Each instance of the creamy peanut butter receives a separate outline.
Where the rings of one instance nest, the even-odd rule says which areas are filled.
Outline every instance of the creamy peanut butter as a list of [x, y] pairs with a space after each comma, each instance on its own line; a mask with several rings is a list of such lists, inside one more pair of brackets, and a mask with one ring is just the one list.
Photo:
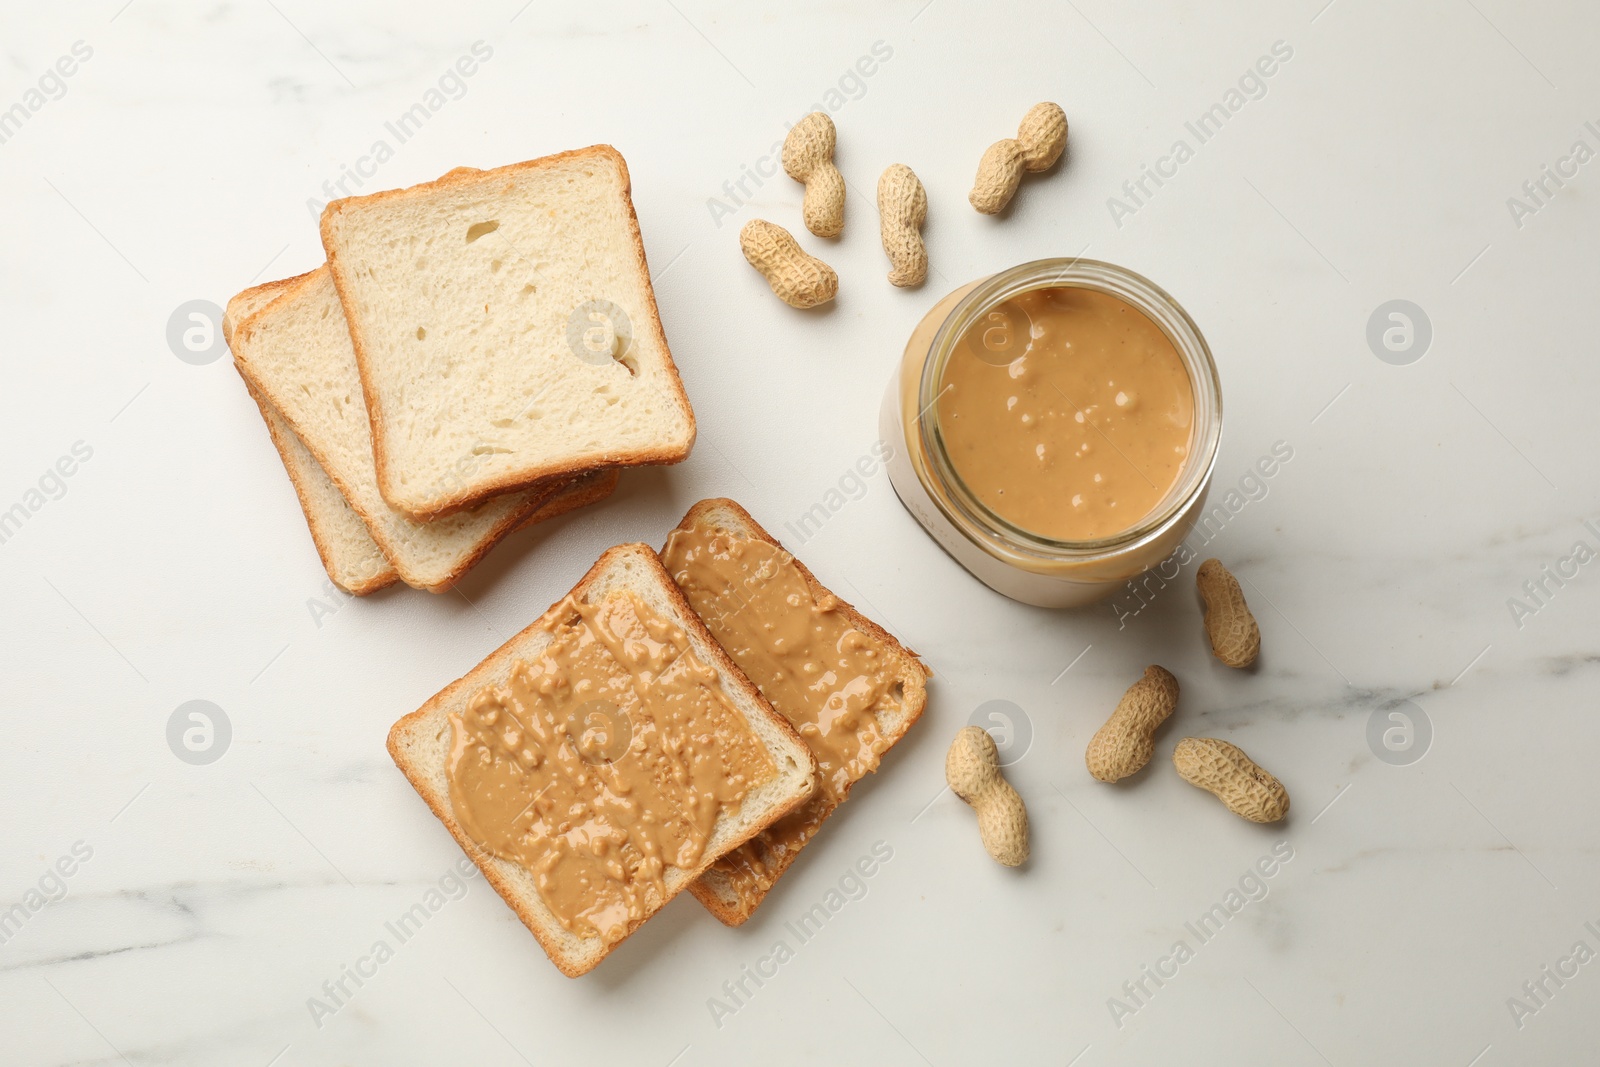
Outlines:
[[937, 403], [938, 427], [953, 469], [973, 494], [996, 515], [1033, 534], [1059, 541], [1095, 541], [1130, 529], [1153, 510], [1179, 478], [1189, 454], [1195, 404], [1190, 379], [1175, 345], [1147, 315], [1118, 297], [1087, 288], [1059, 287], [1027, 291], [998, 304], [965, 331], [944, 366]]
[[711, 868], [728, 876], [737, 893], [764, 892], [858, 780], [876, 768], [889, 745], [879, 726], [876, 711], [898, 707], [902, 695], [898, 674], [876, 640], [852, 624], [831, 594], [815, 595], [789, 553], [769, 543], [700, 525], [672, 532], [663, 553], [664, 564], [713, 635], [779, 713], [792, 724], [817, 757], [821, 784], [812, 798], [741, 847], [724, 855]]
[[496, 857], [519, 864], [533, 874], [539, 896], [568, 931], [614, 943], [665, 900], [667, 867], [695, 868], [718, 819], [778, 772], [750, 725], [723, 692], [718, 674], [692, 651], [684, 632], [629, 592], [618, 592], [593, 605], [568, 597], [551, 628], [552, 640], [536, 657], [515, 663], [505, 686], [488, 686], [473, 696], [465, 713], [450, 715], [454, 739], [447, 770], [454, 817], [470, 838]]

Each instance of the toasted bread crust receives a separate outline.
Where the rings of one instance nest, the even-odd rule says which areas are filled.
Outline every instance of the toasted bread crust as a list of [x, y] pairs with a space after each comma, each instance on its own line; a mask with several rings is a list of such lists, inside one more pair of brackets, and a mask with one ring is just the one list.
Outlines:
[[[675, 529], [685, 531], [702, 524], [723, 526], [710, 515], [719, 510], [733, 512], [747, 528], [733, 531], [739, 535], [762, 540], [785, 552], [801, 574], [813, 596], [829, 595], [837, 601], [839, 610], [851, 624], [882, 644], [900, 668], [900, 679], [904, 688], [902, 703], [903, 720], [896, 731], [884, 731], [892, 749], [922, 715], [926, 707], [926, 680], [933, 674], [912, 649], [907, 648], [879, 625], [820, 583], [809, 569], [756, 521], [739, 503], [727, 498], [708, 498], [693, 505]], [[690, 890], [703, 906], [725, 925], [739, 926], [748, 919], [770, 889], [751, 893], [724, 892], [701, 876], [690, 886]], [[773, 866], [774, 885], [814, 836], [776, 860]], [[833, 803], [823, 814], [825, 820], [839, 805]], [[847, 798], [850, 790], [848, 786], [839, 802]]]
[[620, 472], [615, 469], [605, 469], [578, 475], [567, 482], [565, 488], [559, 490], [524, 520], [516, 529], [528, 528], [598, 502], [608, 497], [614, 492], [620, 477]]
[[351, 284], [333, 232], [336, 219], [354, 203], [371, 204], [426, 194], [440, 189], [490, 182], [513, 172], [543, 168], [570, 159], [601, 155], [613, 160], [620, 173], [622, 197], [629, 229], [638, 258], [640, 286], [648, 307], [647, 326], [661, 350], [670, 387], [687, 420], [687, 439], [682, 448], [637, 449], [574, 464], [549, 463], [516, 476], [503, 477], [470, 491], [462, 489], [441, 497], [434, 506], [416, 509], [398, 497], [387, 462], [386, 431], [379, 413], [367, 339], [357, 319], [347, 315], [373, 439], [379, 491], [390, 505], [420, 523], [443, 517], [503, 493], [528, 487], [544, 479], [568, 476], [603, 467], [677, 464], [689, 456], [698, 433], [695, 417], [664, 333], [631, 192], [631, 175], [624, 157], [610, 144], [599, 144], [485, 171], [458, 167], [437, 179], [405, 188], [334, 200], [327, 205], [320, 218], [321, 239], [341, 302], [348, 308], [351, 302], [347, 295]]
[[355, 596], [365, 596], [394, 584], [401, 579], [392, 563], [365, 582], [350, 583], [340, 579], [332, 563], [332, 554], [317, 520], [309, 491], [289, 460], [289, 442], [282, 439], [279, 427], [271, 417], [275, 411], [241, 373], [245, 387], [260, 410], [272, 441], [278, 451], [307, 521], [312, 540], [326, 573], [336, 586]]
[[603, 499], [614, 491], [617, 479], [616, 471], [599, 470], [585, 472], [559, 482], [554, 487], [531, 502], [530, 506], [510, 515], [484, 538], [475, 551], [440, 582], [417, 587], [431, 593], [448, 592], [506, 536], [524, 527], [534, 525]]
[[[249, 379], [240, 371], [245, 387], [260, 411], [272, 441], [280, 456], [302, 509], [315, 547], [325, 571], [336, 586], [355, 596], [364, 596], [393, 584], [400, 579], [392, 564], [367, 581], [351, 584], [341, 580], [333, 567], [331, 553], [308, 490], [290, 458], [290, 443], [282, 437], [279, 426], [272, 416], [283, 418], [265, 397], [252, 386]], [[245, 289], [229, 301], [230, 312], [235, 303], [259, 294], [269, 297], [258, 310], [263, 310], [314, 271], [286, 279], [271, 281]], [[235, 329], [238, 323], [225, 313], [222, 324], [225, 343], [232, 347]]]
[[[263, 310], [295, 286], [309, 278], [315, 272], [314, 270], [284, 279], [270, 281], [249, 287], [236, 294], [228, 303], [230, 308], [234, 303], [258, 294], [267, 294], [272, 297], [260, 306], [257, 311]], [[233, 320], [225, 313], [222, 324], [222, 329], [225, 343], [231, 347], [234, 334], [245, 319]]]
[[[500, 871], [502, 862], [484, 852], [468, 837], [455, 820], [448, 795], [439, 793], [424, 768], [415, 766], [404, 753], [404, 741], [413, 730], [424, 728], [427, 717], [441, 706], [459, 706], [483, 684], [480, 678], [500, 659], [512, 656], [527, 636], [559, 618], [565, 596], [550, 607], [541, 616], [486, 657], [477, 666], [394, 724], [388, 735], [387, 748], [395, 763], [430, 809], [563, 973], [575, 978], [593, 969], [657, 912], [638, 922], [587, 966], [578, 965], [564, 955], [560, 947]], [[807, 756], [810, 751], [790, 724], [776, 712], [710, 634], [667, 573], [653, 549], [641, 543], [625, 543], [607, 550], [568, 594], [582, 601], [620, 555], [633, 554], [658, 571], [663, 591], [678, 613], [681, 622], [700, 639], [701, 646], [725, 682], [739, 686]], [[708, 853], [661, 903], [661, 908], [696, 880], [718, 857], [749, 840], [809, 798], [810, 791], [778, 806], [715, 855]], [[810, 774], [813, 790], [817, 774], [814, 757]]]

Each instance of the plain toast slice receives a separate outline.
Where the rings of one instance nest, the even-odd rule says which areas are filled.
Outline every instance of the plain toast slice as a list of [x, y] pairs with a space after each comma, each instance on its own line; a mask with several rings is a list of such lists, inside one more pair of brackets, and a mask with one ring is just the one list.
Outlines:
[[[245, 385], [259, 409], [288, 474], [306, 518], [313, 542], [330, 580], [341, 589], [360, 597], [399, 581], [399, 575], [380, 550], [366, 526], [314, 456], [269, 400], [262, 396], [245, 377]], [[300, 278], [269, 282], [244, 290], [228, 301], [222, 323], [223, 336], [231, 349], [235, 327], [290, 289]]]
[[327, 266], [293, 280], [279, 297], [234, 327], [232, 346], [239, 373], [282, 415], [366, 525], [375, 543], [407, 584], [433, 592], [449, 590], [500, 538], [523, 523], [570, 480], [554, 479], [525, 490], [493, 498], [472, 509], [433, 522], [419, 523], [388, 506], [377, 489], [369, 424], [348, 330]]
[[[882, 628], [832, 593], [735, 501], [715, 497], [693, 505], [662, 551], [664, 562], [713, 635], [813, 749], [819, 760], [820, 788], [805, 805], [711, 866], [690, 889], [721, 922], [735, 927], [746, 920], [861, 777], [876, 768], [881, 757], [904, 736], [926, 709], [928, 670], [918, 657]], [[838, 658], [823, 663], [783, 664], [770, 650], [780, 644], [803, 649], [802, 627], [827, 625], [817, 631], [827, 648], [810, 650], [824, 656], [846, 643], [873, 664], [880, 689], [868, 700], [855, 690], [864, 680], [842, 677]], [[685, 566], [689, 556], [685, 534], [706, 534], [703, 545], [727, 548], [713, 584], [699, 582]], [[851, 736], [836, 738], [854, 714], [863, 718]]]
[[379, 489], [391, 506], [416, 519], [432, 519], [542, 479], [599, 467], [676, 463], [688, 456], [695, 436], [694, 418], [662, 329], [630, 192], [629, 168], [615, 148], [601, 145], [486, 171], [461, 168], [420, 186], [333, 201], [322, 214], [322, 239], [353, 341], [370, 420]]
[[[806, 800], [815, 787], [816, 765], [806, 745], [728, 657], [684, 599], [648, 545], [624, 543], [607, 551], [567, 596], [468, 673], [396, 723], [389, 733], [388, 748], [395, 762], [442, 823], [565, 974], [576, 977], [595, 967], [625, 938], [719, 858]], [[595, 606], [629, 593], [655, 615], [682, 631], [692, 656], [715, 673], [714, 685], [724, 694], [773, 764], [773, 777], [749, 790], [735, 809], [718, 811], [698, 863], [688, 870], [665, 861], [662, 887], [642, 916], [628, 922], [620, 937], [579, 936], [564, 926], [541, 896], [534, 872], [519, 864], [490, 854], [469, 836], [456, 817], [451, 797], [450, 763], [457, 740], [451, 716], [464, 716], [490, 687], [509, 687], [516, 672], [532, 662], [576, 622], [577, 605]], [[617, 760], [649, 758], [656, 729], [629, 731], [629, 746]], [[557, 752], [522, 753], [541, 768], [557, 763]], [[672, 812], [649, 812], [653, 819], [674, 816]], [[517, 744], [536, 744], [525, 733]]]

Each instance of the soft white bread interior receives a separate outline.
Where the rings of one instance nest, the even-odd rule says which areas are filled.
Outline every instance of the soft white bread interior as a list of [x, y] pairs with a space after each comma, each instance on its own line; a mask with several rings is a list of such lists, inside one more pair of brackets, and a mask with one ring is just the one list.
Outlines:
[[[802, 803], [815, 788], [816, 766], [810, 751], [713, 640], [647, 545], [626, 543], [608, 550], [569, 594], [581, 604], [596, 604], [619, 592], [630, 592], [653, 612], [682, 629], [695, 656], [716, 671], [719, 687], [749, 726], [776, 766], [776, 776], [748, 793], [736, 809], [719, 814], [698, 866], [687, 870], [667, 864], [664, 897], [653, 900], [649, 911], [626, 929], [628, 934], [699, 876], [708, 865]], [[566, 975], [579, 976], [596, 966], [621, 940], [609, 944], [600, 937], [579, 937], [566, 929], [541, 899], [533, 873], [520, 865], [489, 855], [467, 836], [453, 815], [447, 768], [454, 734], [448, 717], [464, 713], [470, 700], [487, 686], [506, 686], [517, 662], [535, 659], [549, 644], [569, 613], [564, 599], [465, 675], [393, 726], [387, 745], [395, 762], [435, 814]]]
[[366, 525], [375, 543], [407, 584], [434, 592], [446, 591], [503, 536], [522, 523], [570, 480], [555, 479], [522, 491], [489, 499], [477, 507], [428, 523], [418, 523], [386, 504], [377, 487], [370, 428], [350, 337], [329, 272], [325, 266], [292, 281], [280, 296], [232, 328], [232, 347], [239, 372], [282, 415]]
[[349, 325], [370, 415], [379, 489], [389, 504], [415, 519], [436, 517], [542, 479], [599, 467], [676, 463], [688, 455], [695, 436], [694, 419], [662, 330], [633, 206], [626, 162], [612, 147], [602, 145], [487, 171], [459, 169], [422, 186], [333, 201], [322, 214], [322, 240]]
[[[330, 579], [343, 590], [360, 597], [398, 581], [400, 575], [381, 552], [364, 523], [278, 410], [245, 379], [246, 387], [257, 404], [299, 499], [315, 546]], [[276, 299], [294, 285], [298, 278], [265, 283], [242, 291], [229, 301], [221, 324], [225, 339], [231, 348], [233, 332], [238, 324]]]

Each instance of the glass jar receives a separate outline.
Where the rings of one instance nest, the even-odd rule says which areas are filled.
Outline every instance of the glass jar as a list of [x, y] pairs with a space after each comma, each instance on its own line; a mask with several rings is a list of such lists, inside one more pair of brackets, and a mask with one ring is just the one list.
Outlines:
[[[1203, 510], [1223, 425], [1220, 386], [1211, 353], [1197, 326], [1170, 295], [1139, 274], [1108, 263], [1083, 259], [1048, 259], [1026, 263], [959, 288], [936, 303], [912, 332], [896, 377], [891, 380], [881, 409], [880, 432], [892, 451], [886, 468], [902, 503], [932, 537], [969, 572], [1002, 595], [1033, 605], [1058, 608], [1092, 604], [1173, 554]], [[945, 449], [935, 408], [946, 363], [969, 327], [1006, 300], [1032, 290], [1076, 287], [1116, 296], [1143, 313], [1164, 332], [1176, 350], [1190, 379], [1194, 408], [1188, 456], [1173, 485], [1155, 507], [1130, 528], [1106, 538], [1090, 541], [1059, 541], [1033, 534], [995, 514], [961, 481]]]

